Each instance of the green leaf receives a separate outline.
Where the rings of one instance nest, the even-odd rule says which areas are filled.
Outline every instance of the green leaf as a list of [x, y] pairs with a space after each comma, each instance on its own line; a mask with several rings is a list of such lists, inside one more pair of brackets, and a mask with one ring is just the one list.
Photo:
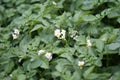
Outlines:
[[89, 47], [88, 50], [88, 54], [92, 56], [95, 56], [95, 53], [93, 48]]
[[93, 21], [97, 19], [95, 16], [91, 15], [85, 15], [81, 18], [85, 21]]
[[46, 69], [50, 68], [49, 67], [49, 63], [48, 59], [47, 59], [43, 57], [41, 57], [41, 61], [42, 63], [40, 67]]
[[78, 23], [82, 22], [82, 18], [81, 20], [82, 16], [84, 16], [84, 13], [81, 11], [76, 11], [74, 17], [73, 15], [73, 20], [76, 24], [80, 24]]
[[100, 40], [104, 41], [105, 42], [108, 40], [109, 36], [109, 35], [110, 34], [106, 33], [102, 35], [101, 34]]
[[39, 24], [40, 25], [36, 25], [30, 32], [37, 31], [35, 30], [42, 29], [44, 26], [43, 25]]
[[102, 63], [101, 59], [98, 58], [98, 60], [97, 58], [95, 62], [94, 60], [94, 64], [99, 67], [103, 66], [102, 65]]
[[95, 5], [96, 5], [98, 1], [96, 0], [84, 0], [83, 5], [80, 7], [84, 10], [88, 10], [93, 9]]
[[119, 48], [120, 48], [120, 43], [112, 43], [108, 45], [107, 46], [109, 50], [115, 50]]
[[104, 47], [104, 42], [100, 40], [96, 40], [96, 46], [98, 51], [101, 52], [103, 51]]
[[87, 78], [86, 76], [86, 79], [91, 80], [95, 80], [100, 77], [99, 76], [99, 75], [95, 73], [91, 73], [90, 76], [89, 74]]
[[70, 80], [80, 80], [80, 76], [76, 70], [71, 77]]
[[117, 22], [120, 23], [120, 18], [119, 19], [118, 17]]
[[4, 68], [5, 68], [5, 72], [8, 73], [10, 73], [14, 67], [14, 65], [15, 65], [13, 61], [10, 61], [10, 62], [6, 64]]
[[77, 41], [79, 41], [77, 42], [81, 45], [86, 44], [86, 40], [85, 36], [79, 35], [81, 36], [79, 36], [75, 38], [73, 38]]
[[86, 78], [91, 74], [95, 67], [93, 66], [89, 67], [83, 74], [84, 78]]
[[120, 78], [119, 74], [120, 76], [120, 71], [116, 72], [115, 72], [112, 77], [113, 80], [119, 80]]
[[67, 53], [63, 53], [65, 54], [61, 54], [60, 56], [65, 58], [72, 62], [73, 62], [73, 58], [71, 54]]
[[23, 74], [19, 74], [17, 78], [17, 80], [26, 80], [26, 76]]
[[65, 59], [60, 59], [56, 62], [58, 63], [55, 67], [56, 70], [60, 72], [61, 72], [65, 69], [65, 65], [70, 65], [70, 62]]
[[59, 77], [57, 76], [61, 76], [60, 72], [56, 71], [54, 71], [53, 73], [52, 71], [52, 76]]
[[25, 53], [28, 52], [28, 45], [30, 40], [31, 40], [29, 36], [28, 35], [24, 37], [19, 44], [19, 49]]
[[40, 67], [41, 63], [42, 64], [40, 59], [36, 60], [35, 60], [30, 63], [29, 67], [33, 69], [39, 67]]

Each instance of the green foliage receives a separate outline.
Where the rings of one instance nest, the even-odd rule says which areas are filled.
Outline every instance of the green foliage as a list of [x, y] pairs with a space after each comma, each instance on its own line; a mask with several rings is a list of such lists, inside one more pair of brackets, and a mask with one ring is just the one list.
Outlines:
[[[0, 80], [120, 80], [120, 68], [119, 70], [120, 64], [119, 59], [113, 58], [115, 57], [111, 55], [116, 55], [120, 58], [120, 0], [1, 0], [0, 3]], [[56, 34], [55, 31], [59, 31]]]

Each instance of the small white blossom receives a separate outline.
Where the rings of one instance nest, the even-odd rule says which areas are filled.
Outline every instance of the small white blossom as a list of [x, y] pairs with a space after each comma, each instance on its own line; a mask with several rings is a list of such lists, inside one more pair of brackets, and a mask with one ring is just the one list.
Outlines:
[[89, 40], [87, 40], [87, 47], [91, 47], [92, 45], [91, 41]]
[[21, 58], [17, 61], [20, 62], [21, 62], [22, 59]]
[[40, 55], [46, 52], [44, 51], [46, 50], [39, 50], [38, 53], [38, 55]]
[[17, 39], [19, 36], [13, 33], [12, 34], [13, 39]]
[[19, 35], [20, 33], [21, 32], [17, 29], [14, 29], [14, 34], [15, 34]]
[[14, 32], [12, 34], [13, 39], [17, 39], [19, 37], [20, 31], [18, 29], [14, 29]]
[[55, 36], [59, 39], [65, 39], [66, 31], [62, 29], [63, 30], [56, 29], [54, 33]]
[[54, 31], [54, 35], [58, 38], [60, 38], [60, 36], [61, 34], [59, 29], [57, 29]]
[[78, 61], [78, 66], [80, 66], [82, 68], [85, 63], [84, 61]]
[[50, 61], [52, 58], [52, 53], [47, 52], [45, 55], [46, 58]]
[[66, 32], [67, 31], [63, 30], [61, 31], [61, 35], [62, 35], [60, 39], [65, 39]]
[[55, 1], [51, 2], [55, 5], [57, 5], [57, 3]]
[[12, 74], [8, 75], [11, 77], [12, 77]]
[[77, 36], [73, 37], [74, 40], [78, 41], [79, 36], [75, 35]]

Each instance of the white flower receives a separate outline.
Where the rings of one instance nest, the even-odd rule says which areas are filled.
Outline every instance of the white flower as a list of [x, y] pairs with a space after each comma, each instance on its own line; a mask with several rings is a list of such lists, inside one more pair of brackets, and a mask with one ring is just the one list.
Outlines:
[[18, 61], [19, 62], [23, 61], [22, 60], [21, 57]]
[[87, 40], [87, 47], [91, 47], [92, 45], [91, 41], [89, 40]]
[[12, 34], [13, 39], [17, 39], [19, 37], [20, 31], [18, 29], [14, 29], [14, 32]]
[[46, 52], [44, 51], [46, 50], [39, 50], [38, 53], [38, 55], [40, 55]]
[[75, 35], [77, 36], [73, 37], [74, 40], [78, 41], [79, 37], [80, 36]]
[[12, 77], [12, 74], [8, 75], [11, 77]]
[[78, 66], [82, 67], [85, 63], [84, 61], [78, 61]]
[[67, 31], [63, 30], [61, 32], [62, 35], [60, 39], [65, 39], [66, 32]]
[[57, 5], [57, 3], [55, 1], [51, 2], [55, 5]]
[[13, 33], [12, 34], [13, 39], [17, 39], [19, 36]]
[[59, 39], [65, 39], [66, 31], [62, 29], [62, 30], [57, 29], [54, 31], [54, 35]]
[[54, 31], [54, 35], [59, 39], [61, 34], [59, 29], [57, 29]]
[[49, 62], [52, 58], [52, 53], [47, 52], [45, 55], [46, 58], [49, 59]]
[[20, 33], [21, 32], [17, 29], [14, 29], [14, 34], [15, 34], [19, 35]]

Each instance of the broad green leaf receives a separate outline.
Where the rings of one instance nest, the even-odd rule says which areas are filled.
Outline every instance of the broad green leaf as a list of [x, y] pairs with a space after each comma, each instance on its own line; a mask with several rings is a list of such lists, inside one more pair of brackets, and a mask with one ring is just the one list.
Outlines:
[[17, 78], [17, 80], [26, 80], [26, 76], [23, 74], [19, 74]]
[[40, 67], [41, 63], [42, 64], [40, 59], [36, 60], [35, 60], [30, 63], [29, 67], [32, 69], [39, 67]]
[[86, 79], [91, 80], [95, 80], [99, 78], [99, 75], [95, 73], [91, 73], [90, 76], [89, 74], [87, 78], [86, 76]]
[[91, 74], [95, 67], [93, 66], [89, 67], [83, 74], [84, 78], [86, 78]]
[[56, 65], [55, 69], [56, 67], [57, 71], [62, 72], [63, 68], [64, 70], [64, 65], [60, 63], [57, 65]]
[[104, 41], [105, 42], [108, 40], [109, 36], [109, 35], [110, 34], [106, 33], [102, 35], [101, 34], [100, 40]]
[[103, 74], [99, 74], [100, 79], [107, 79], [112, 75], [109, 73], [101, 73]]
[[71, 62], [73, 62], [73, 58], [71, 54], [69, 53], [63, 53], [65, 54], [61, 54], [60, 56], [65, 58], [69, 60]]
[[115, 50], [119, 48], [120, 48], [120, 43], [112, 43], [108, 45], [107, 46], [109, 50]]
[[89, 47], [88, 50], [88, 54], [92, 56], [95, 56], [95, 53], [93, 48]]
[[81, 36], [83, 35], [73, 38], [77, 41], [78, 41], [79, 44], [82, 45], [86, 44], [86, 40], [85, 36]]
[[104, 42], [100, 40], [96, 40], [96, 46], [98, 51], [101, 52], [103, 51], [104, 47]]
[[66, 70], [62, 76], [63, 76], [63, 79], [68, 80], [69, 80], [71, 76], [71, 72], [68, 70]]
[[81, 22], [82, 22], [82, 18], [80, 17], [84, 16], [84, 13], [81, 11], [76, 11], [74, 16], [73, 17], [73, 21], [77, 24]]
[[76, 70], [71, 77], [70, 80], [80, 80], [80, 76]]
[[60, 59], [56, 62], [58, 63], [55, 67], [56, 70], [60, 72], [62, 72], [65, 68], [66, 65], [70, 65], [70, 62], [65, 59]]
[[49, 62], [46, 58], [42, 57], [41, 58], [41, 63], [42, 63], [40, 67], [46, 69], [50, 68], [49, 67]]
[[97, 19], [95, 16], [91, 15], [85, 15], [81, 18], [85, 21], [93, 21]]
[[59, 77], [57, 76], [61, 76], [60, 72], [56, 71], [54, 71], [53, 73], [52, 71], [52, 76]]
[[83, 3], [84, 4], [80, 7], [84, 10], [88, 10], [93, 9], [95, 5], [96, 5], [98, 1], [96, 0], [84, 0]]
[[96, 59], [96, 61], [94, 61], [94, 64], [99, 67], [103, 66], [102, 65], [102, 63], [101, 59]]
[[39, 24], [40, 25], [36, 25], [30, 32], [37, 31], [35, 30], [42, 29], [44, 26], [43, 25]]
[[115, 11], [115, 12], [110, 13], [108, 16], [108, 18], [115, 18], [120, 16], [118, 12]]
[[15, 65], [13, 61], [8, 61], [10, 62], [6, 64], [4, 68], [6, 69], [4, 70], [6, 73], [10, 73], [14, 68]]
[[116, 38], [117, 35], [115, 34], [113, 34], [109, 37], [108, 42], [109, 43], [113, 42]]

